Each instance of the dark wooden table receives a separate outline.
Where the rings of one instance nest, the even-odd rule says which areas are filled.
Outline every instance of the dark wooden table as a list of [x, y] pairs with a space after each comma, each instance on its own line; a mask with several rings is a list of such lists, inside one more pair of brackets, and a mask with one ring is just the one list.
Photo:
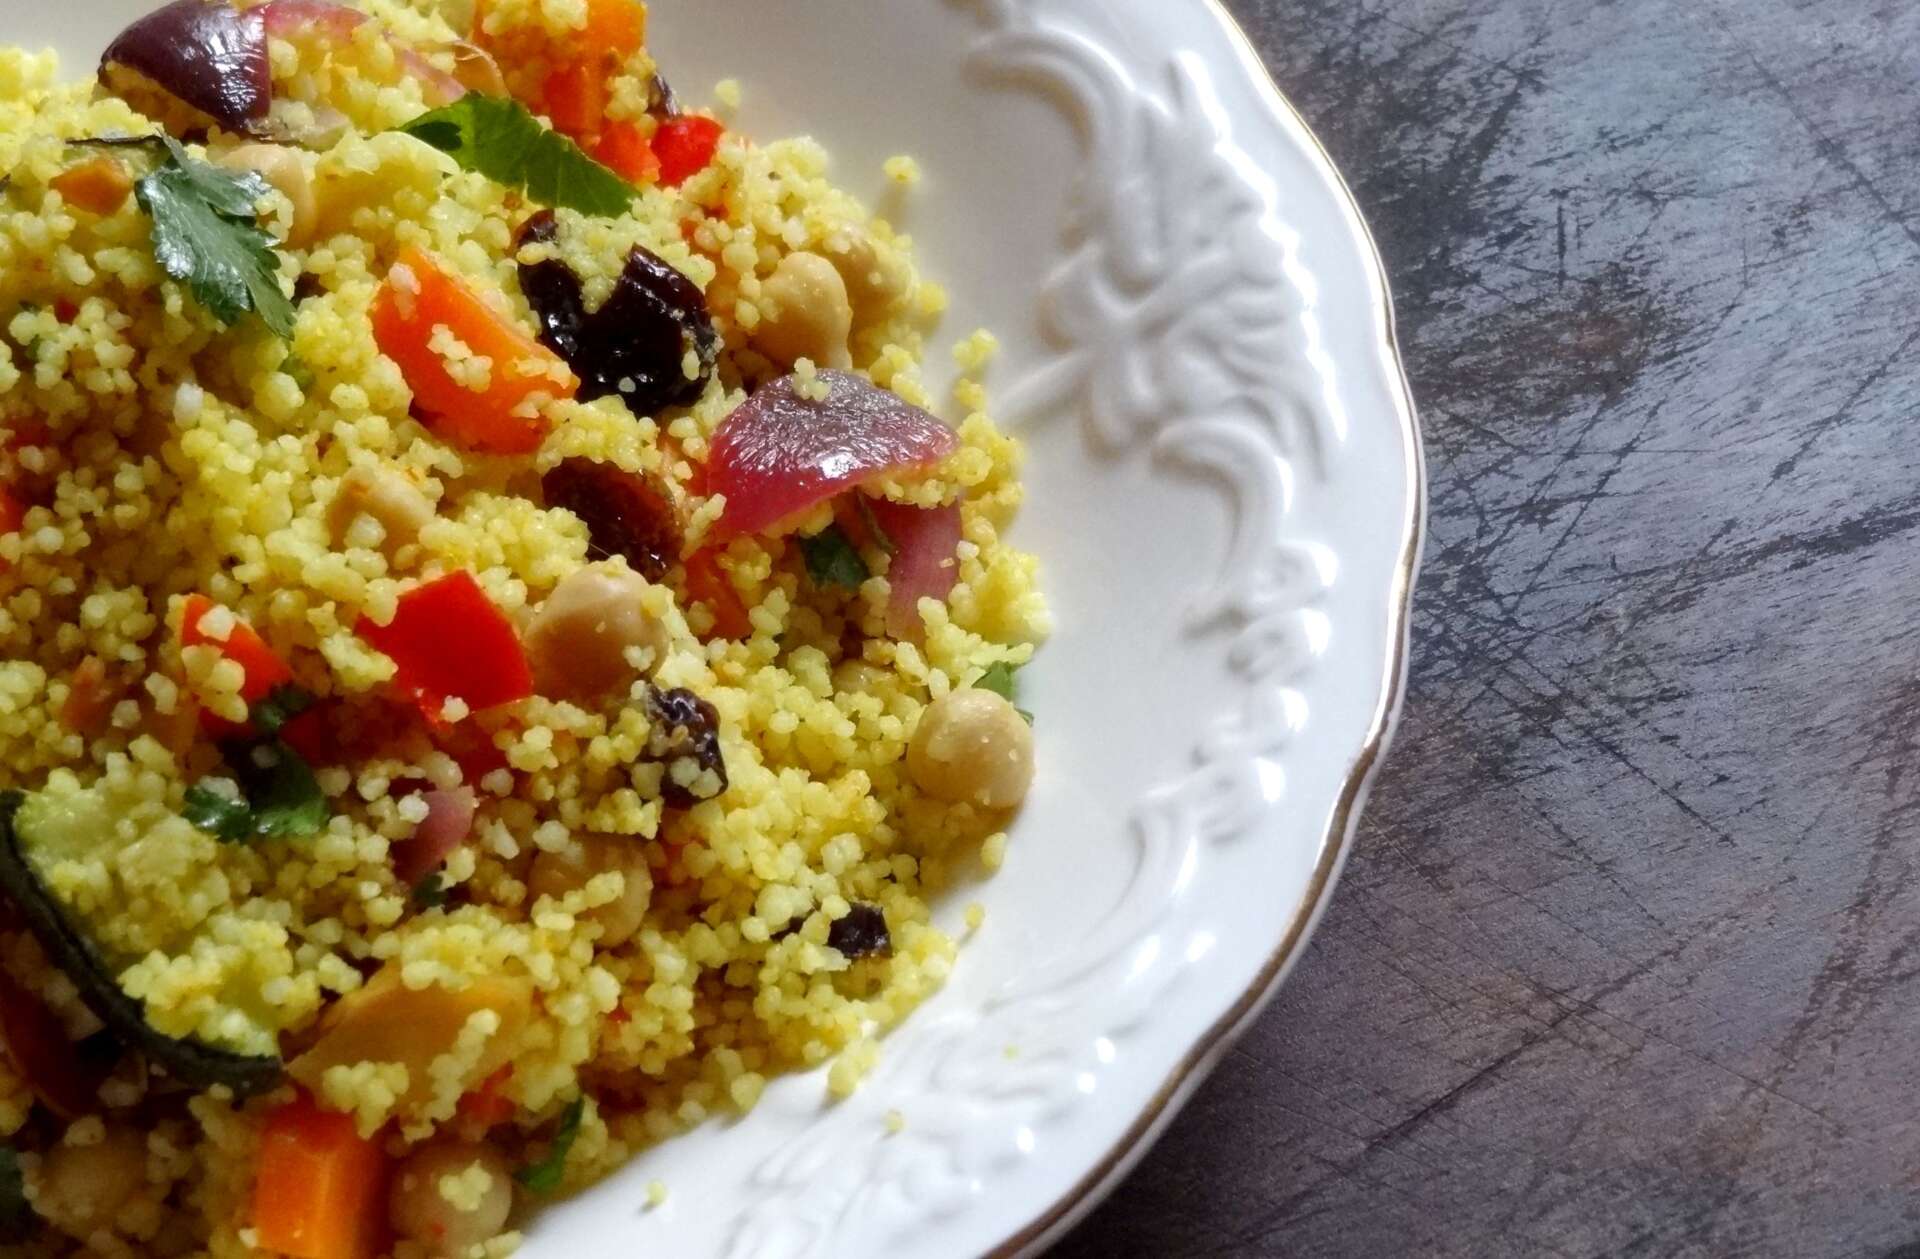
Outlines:
[[1354, 184], [1390, 264], [1432, 475], [1432, 510], [1406, 719], [1330, 913], [1291, 982], [1140, 1169], [1059, 1256], [1920, 1256], [1920, 593], [1913, 533], [1920, 520], [1920, 5], [1911, 0], [1227, 0]]

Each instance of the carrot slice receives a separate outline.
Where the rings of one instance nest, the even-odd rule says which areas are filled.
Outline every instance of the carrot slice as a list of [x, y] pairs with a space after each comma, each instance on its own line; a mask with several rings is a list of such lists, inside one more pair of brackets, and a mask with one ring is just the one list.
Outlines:
[[360, 1137], [350, 1116], [325, 1111], [304, 1095], [269, 1115], [261, 1138], [253, 1198], [253, 1224], [260, 1248], [296, 1259], [370, 1259], [382, 1249], [389, 1164], [378, 1142]]
[[134, 181], [123, 165], [111, 157], [101, 156], [64, 170], [49, 181], [49, 186], [60, 193], [67, 203], [95, 215], [106, 215], [118, 210], [126, 201], [132, 190]]
[[[538, 448], [550, 425], [537, 411], [541, 399], [572, 398], [579, 382], [561, 359], [494, 308], [424, 251], [408, 246], [376, 294], [372, 310], [373, 331], [380, 351], [398, 365], [428, 426], [451, 441], [478, 450], [500, 453], [528, 453]], [[450, 347], [443, 332], [466, 347], [469, 357], [452, 370], [442, 352]]]

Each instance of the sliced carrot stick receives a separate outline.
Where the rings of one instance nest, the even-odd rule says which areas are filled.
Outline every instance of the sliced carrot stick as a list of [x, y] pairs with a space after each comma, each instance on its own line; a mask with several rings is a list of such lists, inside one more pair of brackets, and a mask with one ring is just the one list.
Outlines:
[[360, 1137], [351, 1116], [328, 1112], [303, 1096], [270, 1114], [262, 1135], [253, 1196], [253, 1225], [260, 1248], [296, 1259], [373, 1259], [384, 1242], [389, 1163], [378, 1142]]
[[[528, 453], [538, 448], [550, 424], [537, 413], [541, 395], [549, 399], [572, 398], [579, 383], [564, 361], [490, 305], [424, 251], [411, 247], [404, 250], [376, 295], [372, 311], [373, 331], [381, 352], [398, 364], [429, 427], [448, 439], [473, 449], [501, 453]], [[455, 341], [466, 348], [464, 358], [451, 359]]]

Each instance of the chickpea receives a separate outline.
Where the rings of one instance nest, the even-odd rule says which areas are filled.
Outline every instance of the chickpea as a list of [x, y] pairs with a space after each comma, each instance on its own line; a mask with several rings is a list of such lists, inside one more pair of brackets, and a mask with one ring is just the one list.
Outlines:
[[355, 519], [364, 514], [378, 520], [385, 530], [387, 543], [395, 547], [416, 541], [422, 529], [435, 517], [434, 506], [413, 483], [398, 471], [371, 465], [356, 465], [344, 475], [328, 508], [328, 523], [336, 538], [344, 539]]
[[924, 712], [908, 747], [907, 766], [913, 781], [930, 796], [950, 802], [969, 802], [987, 809], [1009, 809], [1018, 806], [1027, 795], [1035, 775], [1034, 746], [1031, 729], [1010, 702], [989, 690], [957, 690], [933, 702]]
[[504, 1232], [513, 1204], [512, 1172], [503, 1155], [488, 1145], [455, 1141], [443, 1141], [417, 1148], [398, 1167], [389, 1196], [389, 1220], [397, 1233], [448, 1259], [461, 1256]]
[[286, 198], [293, 208], [285, 243], [297, 247], [310, 241], [317, 219], [317, 203], [309, 175], [296, 150], [282, 145], [252, 143], [239, 146], [221, 155], [218, 161], [231, 169], [250, 170], [260, 175]]
[[861, 319], [882, 318], [893, 311], [906, 297], [912, 285], [911, 271], [898, 250], [863, 231], [855, 231], [829, 245], [826, 254], [842, 278], [854, 310]]
[[628, 837], [588, 835], [580, 837], [571, 848], [558, 852], [539, 851], [532, 862], [527, 879], [530, 894], [536, 898], [544, 896], [557, 899], [579, 889], [596, 876], [612, 870], [624, 876], [624, 889], [616, 899], [589, 912], [587, 918], [601, 927], [600, 945], [615, 948], [638, 934], [650, 905], [653, 883], [641, 841]]
[[47, 1154], [39, 1172], [35, 1198], [36, 1211], [58, 1230], [82, 1242], [100, 1231], [112, 1229], [122, 1210], [147, 1183], [147, 1151], [145, 1139], [135, 1130], [111, 1126], [100, 1140], [89, 1144], [62, 1143]]
[[753, 335], [754, 346], [770, 358], [788, 365], [806, 357], [818, 367], [846, 370], [852, 363], [848, 344], [852, 325], [852, 309], [844, 280], [831, 262], [817, 254], [798, 252], [787, 255], [761, 287], [771, 309], [763, 308], [763, 317]]
[[586, 566], [560, 582], [531, 620], [525, 638], [528, 654], [543, 694], [559, 697], [591, 698], [628, 683], [635, 674], [625, 655], [629, 647], [651, 648], [657, 662], [669, 646], [667, 630], [648, 607], [650, 583], [624, 567], [602, 563]]

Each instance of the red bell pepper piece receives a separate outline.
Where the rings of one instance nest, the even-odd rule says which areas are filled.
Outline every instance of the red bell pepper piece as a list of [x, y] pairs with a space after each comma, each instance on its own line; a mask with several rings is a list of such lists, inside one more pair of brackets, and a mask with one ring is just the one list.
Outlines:
[[41, 999], [6, 972], [0, 970], [0, 1049], [26, 1087], [59, 1118], [70, 1121], [100, 1109], [98, 1091], [113, 1066], [111, 1059], [89, 1063], [71, 1044], [59, 1019]]
[[524, 699], [533, 693], [532, 672], [513, 624], [486, 595], [470, 573], [460, 571], [420, 586], [400, 597], [393, 621], [382, 627], [364, 616], [355, 628], [358, 635], [395, 662], [397, 686], [415, 700], [430, 722], [438, 722], [446, 699], [457, 698], [476, 711]]
[[713, 637], [742, 640], [751, 633], [751, 625], [747, 609], [718, 561], [718, 550], [708, 548], [697, 552], [684, 561], [689, 596], [694, 601], [706, 605], [714, 618]]
[[[239, 664], [244, 672], [240, 695], [250, 708], [268, 697], [276, 688], [292, 683], [293, 671], [251, 626], [236, 616], [225, 641], [214, 639], [201, 628], [202, 619], [217, 606], [205, 595], [193, 594], [186, 597], [180, 627], [180, 644], [182, 648], [204, 645], [216, 647], [224, 657]], [[200, 720], [202, 728], [215, 738], [238, 738], [253, 733], [250, 724], [233, 722], [202, 709]], [[282, 729], [289, 734], [297, 724], [308, 733], [315, 728], [306, 719], [315, 715], [308, 712]]]
[[606, 123], [591, 155], [631, 183], [642, 184], [656, 181], [660, 177], [661, 163], [647, 139], [633, 123], [617, 120]]
[[457, 1104], [458, 1116], [484, 1128], [494, 1127], [512, 1118], [516, 1111], [516, 1104], [505, 1093], [505, 1088], [512, 1078], [513, 1065], [503, 1066], [473, 1091], [462, 1096]]
[[698, 115], [683, 115], [661, 121], [652, 141], [652, 149], [658, 163], [659, 181], [664, 187], [677, 187], [707, 167], [712, 161], [726, 128], [717, 120]]

